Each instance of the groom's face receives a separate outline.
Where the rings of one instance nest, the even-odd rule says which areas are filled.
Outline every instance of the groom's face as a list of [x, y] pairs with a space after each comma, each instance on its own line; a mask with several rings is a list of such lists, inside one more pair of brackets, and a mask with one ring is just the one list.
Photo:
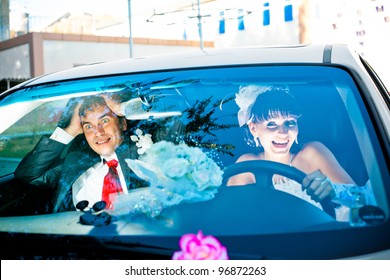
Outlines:
[[86, 139], [92, 149], [101, 156], [111, 156], [115, 151], [123, 142], [123, 131], [126, 130], [127, 126], [125, 119], [119, 119], [117, 115], [106, 106], [98, 104], [89, 110], [86, 110], [83, 116], [81, 116], [81, 122]]

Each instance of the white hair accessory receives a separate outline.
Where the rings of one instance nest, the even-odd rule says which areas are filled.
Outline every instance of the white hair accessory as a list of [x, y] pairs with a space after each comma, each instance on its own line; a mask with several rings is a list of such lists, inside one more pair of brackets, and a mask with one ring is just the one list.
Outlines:
[[247, 86], [242, 86], [240, 87], [235, 99], [236, 103], [240, 109], [237, 116], [238, 118], [239, 125], [240, 127], [250, 122], [251, 118], [252, 118], [251, 113], [251, 108], [256, 100], [257, 96], [271, 88], [271, 86], [266, 86], [251, 85]]
[[253, 115], [251, 112], [252, 107], [255, 102], [257, 97], [261, 94], [267, 91], [272, 90], [285, 90], [290, 95], [288, 86], [284, 85], [256, 85], [252, 85], [242, 86], [240, 87], [235, 99], [236, 103], [240, 109], [237, 116], [240, 127], [252, 121]]

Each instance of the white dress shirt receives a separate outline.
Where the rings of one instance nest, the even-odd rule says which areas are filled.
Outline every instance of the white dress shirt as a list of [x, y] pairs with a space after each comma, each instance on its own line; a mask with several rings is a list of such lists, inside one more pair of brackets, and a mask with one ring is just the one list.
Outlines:
[[[74, 207], [79, 202], [83, 200], [87, 200], [89, 202], [87, 210], [91, 207], [97, 202], [102, 201], [102, 193], [104, 178], [107, 173], [109, 169], [107, 165], [108, 164], [104, 164], [103, 159], [107, 161], [114, 159], [119, 161], [115, 152], [113, 155], [106, 157], [101, 157], [101, 161], [97, 163], [90, 168], [85, 172], [73, 183], [72, 188], [72, 195]], [[60, 128], [56, 128], [50, 138], [54, 140], [62, 143], [67, 144], [75, 138]], [[127, 195], [128, 191], [122, 170], [122, 169], [119, 163], [117, 169], [120, 181], [123, 191]]]

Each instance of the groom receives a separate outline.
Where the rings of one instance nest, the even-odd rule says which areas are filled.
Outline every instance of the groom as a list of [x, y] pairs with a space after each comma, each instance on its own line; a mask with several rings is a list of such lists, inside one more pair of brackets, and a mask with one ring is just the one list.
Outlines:
[[[86, 199], [91, 207], [95, 202], [103, 200], [109, 193], [104, 195], [106, 176], [116, 173], [117, 193], [127, 193], [130, 189], [147, 186], [147, 184], [134, 184], [135, 181], [141, 182], [125, 163], [125, 159], [137, 157], [137, 148], [134, 143], [130, 141], [126, 132], [127, 128], [126, 119], [117, 115], [108, 107], [105, 98], [98, 96], [89, 96], [82, 99], [81, 103], [76, 100], [71, 100], [68, 104], [64, 114], [70, 116], [62, 127], [57, 127], [50, 137], [42, 137], [34, 148], [20, 163], [15, 172], [15, 177], [20, 180], [29, 184], [51, 188], [53, 192], [54, 200], [48, 210], [55, 212], [74, 210], [77, 203]], [[114, 168], [113, 172], [110, 163], [116, 163]]]

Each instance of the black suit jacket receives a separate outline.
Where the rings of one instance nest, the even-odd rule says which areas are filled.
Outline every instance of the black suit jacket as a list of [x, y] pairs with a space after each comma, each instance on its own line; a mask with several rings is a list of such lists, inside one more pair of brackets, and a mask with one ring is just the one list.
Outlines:
[[[88, 169], [101, 160], [100, 156], [90, 148], [83, 135], [79, 135], [70, 144], [66, 145], [46, 137], [42, 137], [32, 151], [21, 161], [14, 174], [16, 178], [24, 182], [34, 185], [44, 186], [53, 190], [53, 201], [49, 207], [52, 211], [57, 212], [71, 210], [75, 210], [72, 200], [72, 186], [76, 179]], [[142, 184], [126, 163], [125, 159], [131, 158], [132, 159], [137, 158], [137, 148], [134, 143], [130, 141], [129, 137], [125, 136], [122, 144], [117, 148], [116, 153], [124, 175], [126, 183], [128, 189], [147, 186], [147, 183]]]

